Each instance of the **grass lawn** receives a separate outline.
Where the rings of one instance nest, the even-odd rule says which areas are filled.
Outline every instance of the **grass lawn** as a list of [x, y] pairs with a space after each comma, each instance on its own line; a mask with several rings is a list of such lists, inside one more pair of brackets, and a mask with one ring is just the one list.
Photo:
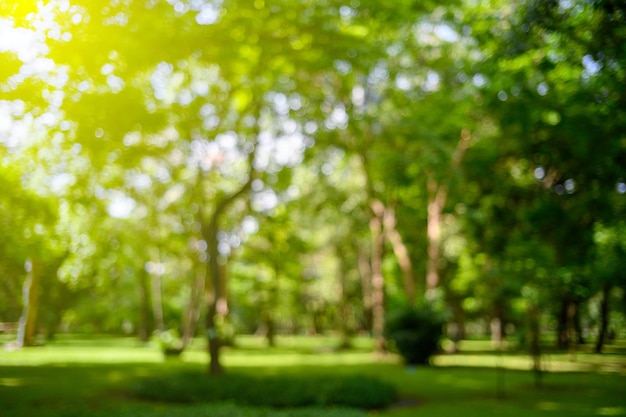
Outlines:
[[331, 337], [286, 337], [278, 339], [279, 348], [266, 349], [261, 340], [251, 337], [239, 337], [237, 348], [224, 349], [223, 362], [229, 373], [266, 377], [302, 375], [332, 377], [363, 375], [392, 383], [398, 390], [397, 404], [385, 410], [365, 411], [334, 408], [326, 409], [309, 408], [272, 410], [265, 408], [244, 407], [234, 404], [195, 404], [179, 405], [141, 401], [131, 394], [142, 378], [174, 375], [206, 369], [207, 358], [202, 341], [198, 341], [178, 360], [164, 360], [156, 347], [142, 345], [132, 338], [84, 337], [60, 337], [57, 341], [42, 347], [13, 351], [0, 350], [0, 416], [58, 416], [77, 417], [81, 416], [242, 417], [276, 416], [293, 417], [342, 416], [346, 417], [381, 416], [554, 416], [626, 416], [626, 344], [613, 345], [602, 355], [580, 352], [575, 357], [565, 354], [547, 354], [544, 361], [548, 373], [543, 376], [541, 389], [536, 387], [533, 375], [529, 372], [530, 362], [524, 355], [492, 352], [483, 341], [464, 342], [458, 354], [437, 356], [431, 368], [408, 369], [393, 355], [380, 358], [371, 354], [371, 343], [366, 339], [356, 339], [355, 349], [337, 352], [331, 349], [339, 343]]

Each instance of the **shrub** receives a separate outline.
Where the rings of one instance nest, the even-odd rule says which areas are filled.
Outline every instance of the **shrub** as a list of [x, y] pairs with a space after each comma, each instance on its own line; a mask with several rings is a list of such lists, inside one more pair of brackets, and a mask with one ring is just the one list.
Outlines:
[[166, 357], [170, 357], [179, 356], [182, 352], [184, 347], [181, 339], [177, 331], [172, 329], [161, 331], [156, 329], [153, 334], [153, 339], [159, 346], [161, 350]]
[[412, 306], [401, 309], [390, 315], [386, 323], [385, 333], [386, 338], [404, 359], [407, 364], [412, 365], [428, 365], [430, 357], [438, 351], [443, 332], [444, 319], [442, 314], [436, 310], [431, 304], [425, 303], [418, 306]]
[[136, 386], [135, 395], [140, 398], [155, 401], [181, 403], [193, 403], [200, 402], [215, 403], [232, 402], [239, 405], [286, 408], [301, 407], [348, 407], [364, 409], [380, 409], [389, 406], [395, 399], [395, 388], [391, 385], [370, 377], [352, 376], [290, 375], [256, 377], [242, 374], [230, 374], [214, 377], [198, 373], [188, 373], [174, 376], [146, 379]]
[[78, 410], [69, 410], [54, 412], [48, 412], [44, 411], [42, 415], [46, 417], [107, 417], [111, 416], [122, 417], [367, 417], [366, 411], [343, 408], [306, 408], [277, 410], [253, 407], [244, 407], [226, 403], [221, 404], [194, 406], [170, 406], [164, 407], [134, 406], [117, 409], [95, 411], [90, 409]]

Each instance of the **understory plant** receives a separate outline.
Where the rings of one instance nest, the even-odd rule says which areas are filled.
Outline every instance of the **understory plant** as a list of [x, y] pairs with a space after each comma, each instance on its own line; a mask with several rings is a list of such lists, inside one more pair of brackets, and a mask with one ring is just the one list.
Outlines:
[[375, 378], [359, 375], [292, 375], [254, 376], [245, 374], [229, 373], [217, 378], [194, 372], [143, 379], [134, 387], [134, 396], [143, 400], [173, 403], [233, 403], [246, 406], [284, 408], [319, 407], [339, 407], [356, 408], [369, 410], [385, 408], [392, 404], [396, 397], [396, 391], [393, 385]]
[[443, 326], [445, 322], [443, 314], [430, 303], [425, 302], [419, 305], [404, 307], [390, 314], [385, 324], [385, 336], [391, 348], [396, 350], [403, 358], [408, 365], [429, 365], [429, 359], [440, 349], [440, 342], [443, 336]]
[[184, 344], [177, 331], [173, 329], [166, 330], [156, 330], [153, 334], [153, 339], [158, 345], [163, 353], [166, 357], [173, 356], [177, 356], [181, 354], [184, 349]]

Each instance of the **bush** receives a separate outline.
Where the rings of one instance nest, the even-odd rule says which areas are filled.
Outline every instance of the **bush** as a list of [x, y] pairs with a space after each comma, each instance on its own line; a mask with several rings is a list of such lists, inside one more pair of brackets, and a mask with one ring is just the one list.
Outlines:
[[92, 410], [70, 410], [55, 412], [49, 412], [43, 411], [43, 416], [48, 417], [107, 417], [111, 416], [122, 417], [367, 417], [366, 411], [342, 408], [325, 409], [319, 408], [308, 408], [277, 410], [273, 410], [265, 408], [247, 407], [238, 406], [233, 404], [217, 404], [209, 406], [181, 406], [155, 407], [135, 406], [118, 409], [96, 411]]
[[184, 346], [181, 338], [176, 330], [171, 329], [163, 331], [154, 330], [152, 339], [158, 344], [161, 350], [166, 357], [178, 356], [182, 353]]
[[404, 359], [407, 364], [412, 365], [428, 365], [430, 357], [439, 350], [439, 344], [443, 335], [443, 328], [444, 322], [443, 315], [435, 309], [431, 304], [426, 303], [419, 306], [406, 307], [390, 315], [386, 323], [385, 332], [385, 337]]
[[188, 373], [174, 376], [146, 379], [136, 386], [135, 395], [140, 398], [154, 401], [180, 403], [195, 403], [200, 402], [215, 403], [232, 402], [239, 405], [284, 408], [305, 407], [348, 407], [364, 409], [381, 409], [390, 405], [395, 399], [395, 388], [391, 385], [370, 377], [354, 376], [327, 376], [311, 375], [299, 376], [291, 375], [258, 377], [240, 374], [230, 374], [214, 377], [198, 373]]

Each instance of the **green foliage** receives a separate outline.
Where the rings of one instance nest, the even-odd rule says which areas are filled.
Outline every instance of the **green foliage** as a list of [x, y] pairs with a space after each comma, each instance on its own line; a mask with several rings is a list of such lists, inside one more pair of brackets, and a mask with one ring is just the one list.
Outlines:
[[271, 417], [365, 417], [366, 413], [360, 410], [341, 408], [324, 409], [320, 408], [307, 408], [278, 410], [265, 408], [245, 407], [232, 404], [218, 404], [209, 406], [204, 405], [167, 407], [157, 406], [151, 408], [129, 407], [113, 411], [94, 412], [90, 410], [70, 411], [48, 414], [44, 414], [48, 417], [107, 417], [113, 414], [117, 417]]
[[258, 377], [240, 374], [229, 374], [218, 377], [213, 377], [197, 373], [182, 373], [182, 374], [143, 380], [136, 386], [134, 393], [138, 398], [161, 402], [184, 403], [206, 402], [210, 403], [233, 402], [240, 405], [271, 407], [308, 407], [312, 406], [327, 407], [347, 407], [367, 409], [379, 409], [387, 407], [394, 401], [396, 394], [392, 385], [370, 377], [327, 375], [283, 375]]
[[385, 331], [387, 340], [393, 343], [393, 345], [408, 364], [413, 365], [428, 365], [430, 357], [439, 350], [439, 343], [442, 337], [444, 320], [443, 315], [429, 303], [425, 303], [418, 306], [411, 306], [401, 309], [390, 315], [386, 323]]
[[[440, 272], [447, 299], [466, 320], [489, 320], [495, 311], [506, 323], [516, 320], [511, 305], [542, 304], [544, 300], [582, 303], [605, 285], [626, 287], [620, 273], [624, 257], [615, 220], [624, 218], [626, 97], [623, 89], [626, 64], [624, 6], [615, 1], [418, 2], [414, 0], [345, 2], [333, 1], [112, 1], [77, 0], [70, 2], [4, 2], [0, 7], [0, 33], [21, 42], [0, 42], [0, 232], [4, 239], [0, 244], [0, 319], [15, 322], [22, 311], [20, 295], [26, 259], [38, 259], [45, 265], [40, 321], [48, 330], [134, 331], [147, 338], [159, 316], [168, 328], [204, 309], [200, 296], [207, 260], [227, 262], [230, 311], [252, 333], [261, 321], [278, 332], [334, 327], [346, 332], [371, 328], [366, 282], [371, 199], [379, 200], [395, 212], [397, 230], [415, 271], [423, 270], [428, 200], [435, 197], [424, 180], [437, 185], [442, 201]], [[384, 259], [386, 307], [408, 298], [399, 285], [400, 263], [390, 255]], [[208, 220], [234, 190], [246, 186], [255, 169], [251, 196], [229, 206], [209, 234]], [[462, 131], [472, 138], [463, 156], [455, 150]], [[244, 219], [259, 223], [252, 233], [241, 226]], [[224, 340], [232, 327], [214, 322]], [[409, 332], [397, 348], [416, 337]]]
[[169, 329], [163, 331], [155, 330], [153, 333], [153, 340], [157, 343], [164, 354], [168, 355], [177, 354], [181, 352], [183, 348], [182, 341], [178, 333], [175, 329]]

